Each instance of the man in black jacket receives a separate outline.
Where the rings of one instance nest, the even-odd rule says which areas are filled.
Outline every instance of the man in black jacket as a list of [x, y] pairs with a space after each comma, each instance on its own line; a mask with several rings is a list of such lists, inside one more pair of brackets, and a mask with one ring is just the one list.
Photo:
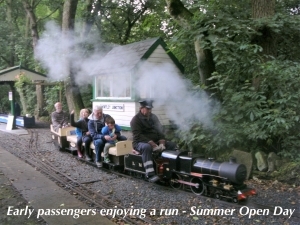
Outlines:
[[142, 158], [147, 177], [148, 177], [150, 182], [155, 182], [159, 180], [159, 177], [155, 173], [153, 165], [152, 156], [152, 151], [161, 151], [165, 149], [172, 150], [176, 148], [176, 143], [166, 141], [163, 132], [162, 126], [158, 119], [156, 115], [152, 113], [152, 108], [153, 108], [151, 100], [144, 100], [140, 102], [140, 110], [132, 119], [130, 123], [131, 128], [133, 136], [133, 148], [138, 151], [142, 154]]

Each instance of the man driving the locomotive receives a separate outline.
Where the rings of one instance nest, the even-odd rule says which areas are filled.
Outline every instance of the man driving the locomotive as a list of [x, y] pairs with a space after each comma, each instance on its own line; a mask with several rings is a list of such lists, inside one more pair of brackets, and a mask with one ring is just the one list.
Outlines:
[[148, 176], [150, 182], [155, 182], [159, 180], [159, 177], [155, 173], [153, 165], [152, 156], [152, 151], [161, 151], [165, 149], [174, 150], [177, 144], [165, 140], [165, 136], [163, 132], [162, 126], [157, 116], [152, 113], [152, 100], [142, 100], [144, 101], [139, 101], [140, 105], [140, 109], [138, 113], [133, 117], [130, 123], [131, 128], [133, 136], [133, 148], [142, 154], [142, 159], [146, 172], [147, 178]]

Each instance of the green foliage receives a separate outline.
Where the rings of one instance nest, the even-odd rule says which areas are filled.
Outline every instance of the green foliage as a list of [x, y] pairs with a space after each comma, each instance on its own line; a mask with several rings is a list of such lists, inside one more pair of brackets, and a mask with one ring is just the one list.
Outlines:
[[273, 146], [274, 142], [280, 140], [284, 141], [285, 137], [291, 134], [290, 132], [298, 126], [299, 118], [299, 112], [298, 101], [300, 94], [297, 85], [297, 81], [300, 81], [300, 64], [287, 61], [283, 62], [275, 60], [261, 64], [261, 72], [259, 78], [260, 85], [257, 91], [248, 80], [239, 84], [232, 85], [234, 79], [229, 79], [227, 74], [221, 75], [216, 75], [211, 79], [218, 79], [219, 81], [215, 83], [216, 89], [222, 90], [223, 106], [217, 119], [219, 122], [231, 124], [237, 128], [239, 133], [243, 135], [248, 140], [254, 142], [259, 140], [264, 142], [278, 152], [281, 150], [279, 146]]
[[16, 76], [15, 85], [14, 85], [16, 89], [20, 96], [22, 96], [20, 99], [22, 103], [23, 108], [22, 110], [22, 114], [29, 114], [34, 115], [35, 105], [36, 107], [36, 100], [35, 87], [36, 86], [32, 85], [32, 81], [27, 77], [25, 73], [20, 73], [20, 74]]
[[24, 92], [26, 103], [27, 108], [26, 106], [27, 111], [25, 113], [23, 109], [23, 114], [27, 114], [34, 115], [35, 111], [36, 105], [37, 100], [36, 95], [35, 85], [26, 85], [26, 90], [25, 88]]
[[218, 153], [218, 149], [216, 145], [214, 145], [213, 138], [213, 134], [211, 133], [200, 125], [195, 124], [195, 125], [191, 127], [188, 131], [186, 130], [177, 130], [177, 137], [181, 137], [176, 140], [173, 140], [178, 143], [179, 147], [183, 150], [187, 150], [197, 154], [201, 154], [210, 157], [214, 156], [215, 158]]
[[[215, 127], [211, 130], [203, 129], [202, 125], [195, 125], [189, 132], [180, 132], [181, 144], [187, 148], [198, 149], [208, 154], [215, 154], [215, 152], [230, 151], [234, 148], [248, 151], [261, 150], [268, 152], [273, 151], [285, 157], [289, 157], [295, 160], [300, 160], [300, 142], [298, 137], [300, 109], [299, 104], [300, 94], [298, 86], [300, 79], [300, 39], [299, 26], [300, 18], [287, 13], [286, 4], [277, 5], [278, 13], [273, 17], [254, 20], [251, 17], [251, 7], [242, 1], [218, 1], [218, 3], [209, 1], [201, 1], [201, 3], [191, 5], [190, 9], [194, 12], [194, 17], [190, 23], [191, 27], [187, 29], [181, 29], [176, 35], [174, 45], [183, 48], [191, 45], [191, 40], [201, 39], [201, 47], [212, 51], [216, 67], [216, 71], [210, 79], [214, 83], [209, 87], [214, 93], [211, 98], [218, 96], [222, 106], [215, 118]], [[253, 43], [253, 37], [262, 35], [258, 27], [268, 27], [276, 41], [276, 56], [262, 55], [263, 51], [262, 46]], [[188, 65], [195, 67], [196, 59]], [[197, 136], [190, 136], [193, 132]]]
[[11, 89], [9, 85], [1, 85], [0, 92], [0, 113], [9, 113], [11, 110], [11, 104], [8, 97], [8, 94]]
[[54, 105], [57, 102], [62, 102], [63, 108], [63, 110], [67, 110], [67, 105], [65, 95], [65, 91], [64, 87], [62, 83], [58, 83], [58, 84], [46, 86], [44, 94], [45, 103], [46, 103], [44, 108], [45, 114], [47, 114], [49, 115], [55, 110]]
[[105, 42], [120, 44], [125, 44], [134, 42], [149, 38], [150, 37], [164, 37], [165, 34], [161, 27], [163, 23], [169, 16], [163, 12], [164, 5], [164, 1], [129, 1], [103, 0], [98, 8], [97, 7], [93, 13], [97, 15], [95, 18], [95, 23]]
[[26, 73], [20, 73], [20, 74], [16, 76], [15, 85], [15, 86], [18, 90], [22, 91], [26, 88], [23, 87], [27, 84], [31, 84], [32, 83], [30, 79], [24, 74]]

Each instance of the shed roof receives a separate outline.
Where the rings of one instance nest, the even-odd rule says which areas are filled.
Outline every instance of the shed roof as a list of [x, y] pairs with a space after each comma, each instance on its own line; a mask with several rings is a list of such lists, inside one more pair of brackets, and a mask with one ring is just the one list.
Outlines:
[[100, 62], [98, 66], [95, 67], [93, 72], [98, 75], [105, 74], [118, 73], [122, 72], [129, 71], [136, 67], [141, 60], [146, 60], [154, 51], [159, 45], [164, 49], [174, 63], [183, 74], [184, 68], [180, 63], [176, 57], [169, 51], [165, 42], [160, 38], [152, 38], [149, 39], [133, 43], [121, 46], [117, 46], [108, 52]]
[[12, 67], [4, 69], [0, 71], [0, 82], [10, 81], [14, 81], [16, 80], [16, 76], [22, 73], [23, 73], [31, 80], [38, 81], [47, 80], [48, 78], [44, 74], [19, 66], [14, 66], [16, 67]]

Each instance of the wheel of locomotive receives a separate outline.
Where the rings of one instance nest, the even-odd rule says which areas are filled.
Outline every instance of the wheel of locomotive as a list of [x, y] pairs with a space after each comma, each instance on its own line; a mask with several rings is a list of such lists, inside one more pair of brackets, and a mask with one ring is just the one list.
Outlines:
[[143, 174], [136, 172], [134, 172], [134, 177], [138, 179], [141, 179], [143, 176]]
[[182, 187], [182, 183], [180, 183], [176, 180], [180, 180], [182, 179], [180, 175], [175, 173], [174, 174], [173, 172], [172, 177], [170, 181], [170, 186], [175, 189], [180, 189]]
[[221, 194], [218, 192], [216, 192], [214, 196], [216, 199], [220, 199], [221, 198]]
[[191, 178], [190, 182], [196, 184], [198, 184], [198, 187], [194, 186], [192, 186], [190, 187], [193, 193], [195, 193], [197, 195], [202, 195], [205, 189], [204, 183], [203, 182], [200, 178], [194, 177], [192, 178]]

